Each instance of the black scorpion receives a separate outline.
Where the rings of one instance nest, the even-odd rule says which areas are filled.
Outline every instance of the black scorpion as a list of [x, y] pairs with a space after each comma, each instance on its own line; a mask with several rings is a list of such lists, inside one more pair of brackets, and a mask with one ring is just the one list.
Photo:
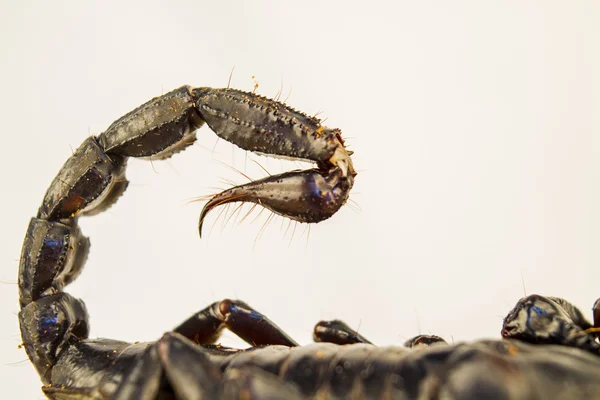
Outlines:
[[[205, 123], [218, 135], [246, 150], [316, 162], [316, 169], [287, 172], [226, 190], [210, 199], [200, 215], [199, 230], [208, 211], [227, 202], [253, 202], [287, 218], [310, 223], [328, 219], [347, 201], [356, 173], [339, 130], [326, 128], [315, 119], [268, 98], [231, 89], [192, 88], [185, 86], [150, 101], [114, 122], [104, 133], [87, 139], [68, 159], [49, 188], [36, 217], [32, 218], [24, 242], [19, 270], [20, 325], [24, 348], [44, 383], [43, 391], [50, 399], [262, 399], [353, 398], [418, 399], [443, 398], [467, 399], [488, 398], [577, 398], [600, 395], [600, 359], [595, 331], [576, 308], [563, 300], [538, 296], [523, 299], [506, 319], [502, 333], [506, 339], [450, 346], [437, 336], [420, 335], [406, 342], [405, 347], [376, 347], [341, 321], [320, 322], [314, 329], [315, 344], [300, 347], [273, 322], [240, 300], [225, 300], [211, 304], [153, 343], [130, 343], [109, 339], [88, 339], [88, 317], [84, 303], [62, 290], [80, 274], [90, 246], [76, 223], [80, 216], [97, 214], [111, 206], [126, 189], [125, 168], [127, 157], [165, 159], [195, 142], [195, 131]], [[233, 349], [214, 344], [225, 327], [251, 345], [247, 350]], [[595, 305], [595, 327], [600, 326], [600, 306]], [[524, 340], [545, 345], [525, 344]]]

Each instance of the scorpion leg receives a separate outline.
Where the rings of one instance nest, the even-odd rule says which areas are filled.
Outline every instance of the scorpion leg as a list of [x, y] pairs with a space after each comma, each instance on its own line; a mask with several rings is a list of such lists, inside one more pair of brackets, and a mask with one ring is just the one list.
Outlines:
[[538, 295], [530, 295], [520, 300], [503, 321], [502, 337], [518, 339], [526, 342], [544, 344], [557, 344], [579, 348], [595, 354], [600, 354], [600, 344], [595, 340], [597, 336], [586, 332], [593, 326], [585, 318], [579, 309], [563, 299], [552, 297], [546, 297]]
[[600, 299], [597, 299], [593, 307], [593, 326], [596, 328], [600, 328]]
[[414, 348], [427, 347], [439, 343], [444, 344], [448, 343], [442, 338], [436, 335], [419, 335], [407, 340], [404, 344], [405, 347], [410, 348]]
[[242, 339], [253, 346], [262, 345], [282, 345], [290, 347], [299, 345], [280, 328], [265, 316], [242, 301], [225, 299], [214, 303], [190, 317], [176, 328], [175, 332], [199, 344], [212, 344], [217, 340], [223, 328], [227, 328]]
[[370, 341], [342, 321], [338, 320], [334, 320], [330, 321], [321, 321], [315, 325], [313, 333], [313, 338], [315, 342], [319, 342], [332, 343], [340, 345], [359, 343], [372, 344]]
[[[332, 343], [340, 345], [354, 344], [357, 343], [372, 344], [370, 341], [342, 321], [338, 320], [322, 321], [316, 324], [313, 333], [314, 342], [319, 342]], [[407, 340], [404, 344], [405, 347], [412, 348], [416, 347], [429, 346], [436, 343], [448, 343], [442, 338], [435, 335], [419, 335]]]

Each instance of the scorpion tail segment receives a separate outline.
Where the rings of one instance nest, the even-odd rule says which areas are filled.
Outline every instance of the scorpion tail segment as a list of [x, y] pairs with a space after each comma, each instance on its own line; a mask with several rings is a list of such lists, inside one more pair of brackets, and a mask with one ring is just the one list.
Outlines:
[[197, 88], [192, 90], [197, 109], [202, 118], [218, 136], [246, 150], [268, 154], [312, 161], [331, 167], [331, 159], [339, 147], [343, 148], [340, 131], [322, 126], [319, 119], [307, 115], [291, 108], [280, 102], [251, 93], [230, 89]]
[[45, 383], [49, 383], [51, 369], [55, 364], [63, 346], [68, 344], [68, 336], [73, 335], [78, 338], [87, 338], [89, 329], [88, 324], [88, 315], [84, 303], [80, 300], [74, 298], [66, 293], [60, 293], [44, 297], [25, 306], [19, 314], [19, 318], [24, 346], [27, 354]]
[[81, 145], [65, 163], [47, 191], [42, 204], [38, 213], [38, 218], [53, 221], [69, 220], [80, 215], [94, 215], [105, 210], [113, 204], [127, 188], [128, 182], [125, 177], [126, 158], [116, 155], [107, 155], [94, 137], [89, 137]]
[[195, 131], [202, 126], [204, 122], [195, 107], [195, 102], [189, 86], [184, 86], [153, 99], [115, 121], [107, 130], [98, 137], [98, 141], [105, 151], [110, 154], [116, 154], [126, 157], [137, 157], [146, 158], [150, 157], [155, 160], [161, 160], [169, 158], [174, 154], [185, 149], [195, 141]]
[[216, 195], [206, 204], [200, 215], [199, 224], [199, 232], [201, 236], [203, 222], [207, 214], [216, 207], [231, 202], [250, 202], [259, 204], [277, 214], [296, 221], [308, 223], [316, 223], [327, 219], [336, 213], [347, 200], [354, 181], [353, 175], [344, 176], [342, 169], [334, 168], [326, 172], [316, 169], [286, 172], [232, 188]]
[[68, 225], [57, 222], [47, 221], [42, 219], [32, 218], [23, 245], [19, 268], [19, 294], [21, 307], [25, 307], [29, 303], [50, 294], [60, 291], [78, 276], [88, 255], [90, 244], [88, 239], [84, 236], [76, 224]]

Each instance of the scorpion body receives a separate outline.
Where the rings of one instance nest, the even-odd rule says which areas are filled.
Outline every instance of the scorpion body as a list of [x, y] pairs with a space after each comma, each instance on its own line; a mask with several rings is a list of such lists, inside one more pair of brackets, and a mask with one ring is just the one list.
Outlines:
[[[132, 343], [108, 339], [90, 339], [88, 316], [84, 303], [63, 291], [81, 272], [91, 244], [78, 227], [78, 217], [97, 214], [111, 206], [127, 188], [125, 169], [128, 157], [165, 159], [193, 144], [196, 130], [206, 123], [219, 136], [249, 151], [312, 161], [317, 168], [280, 174], [231, 188], [211, 198], [200, 214], [199, 231], [209, 210], [229, 202], [253, 202], [287, 218], [311, 224], [331, 217], [347, 201], [356, 173], [339, 130], [326, 128], [317, 120], [274, 100], [232, 89], [193, 88], [185, 86], [151, 100], [116, 121], [97, 137], [89, 137], [68, 159], [48, 189], [37, 215], [31, 219], [24, 241], [19, 270], [19, 319], [24, 348], [42, 380], [44, 393], [51, 399], [235, 399], [377, 398], [394, 399], [431, 398], [568, 398], [600, 395], [600, 360], [595, 336], [584, 331], [591, 326], [573, 306], [555, 301], [537, 325], [544, 324], [548, 339], [542, 343], [565, 344], [572, 347], [550, 345], [542, 346], [523, 343], [529, 331], [531, 304], [523, 301], [507, 318], [503, 335], [508, 339], [450, 346], [437, 336], [418, 336], [408, 341], [404, 347], [378, 348], [341, 321], [319, 322], [314, 331], [315, 344], [301, 347], [272, 321], [240, 300], [224, 300], [207, 306], [154, 343]], [[250, 344], [249, 350], [231, 349], [214, 344], [225, 327]], [[586, 340], [566, 340], [575, 328]], [[551, 359], [553, 375], [546, 373]], [[561, 383], [554, 376], [565, 377]]]

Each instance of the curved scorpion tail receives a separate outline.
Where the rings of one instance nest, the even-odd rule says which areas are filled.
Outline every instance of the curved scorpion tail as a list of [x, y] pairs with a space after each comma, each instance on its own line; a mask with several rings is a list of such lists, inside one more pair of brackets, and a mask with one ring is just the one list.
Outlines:
[[331, 129], [322, 125], [319, 119], [307, 115], [277, 101], [254, 94], [231, 89], [195, 88], [192, 92], [199, 115], [218, 136], [246, 150], [265, 154], [315, 162], [319, 168], [302, 171], [294, 171], [272, 176], [227, 190], [213, 197], [204, 208], [200, 216], [199, 227], [200, 234], [205, 217], [210, 210], [220, 205], [238, 201], [259, 204], [277, 214], [299, 222], [316, 223], [331, 217], [346, 202], [356, 174], [350, 157], [352, 153], [346, 149], [339, 129]]
[[336, 167], [328, 171], [323, 171], [318, 169], [298, 170], [271, 176], [226, 190], [212, 197], [203, 209], [200, 215], [198, 229], [201, 237], [203, 223], [207, 214], [216, 207], [231, 202], [250, 202], [259, 204], [277, 214], [300, 222], [311, 223], [316, 223], [329, 218], [339, 210], [347, 200], [354, 181], [354, 176], [345, 174], [341, 169]]

